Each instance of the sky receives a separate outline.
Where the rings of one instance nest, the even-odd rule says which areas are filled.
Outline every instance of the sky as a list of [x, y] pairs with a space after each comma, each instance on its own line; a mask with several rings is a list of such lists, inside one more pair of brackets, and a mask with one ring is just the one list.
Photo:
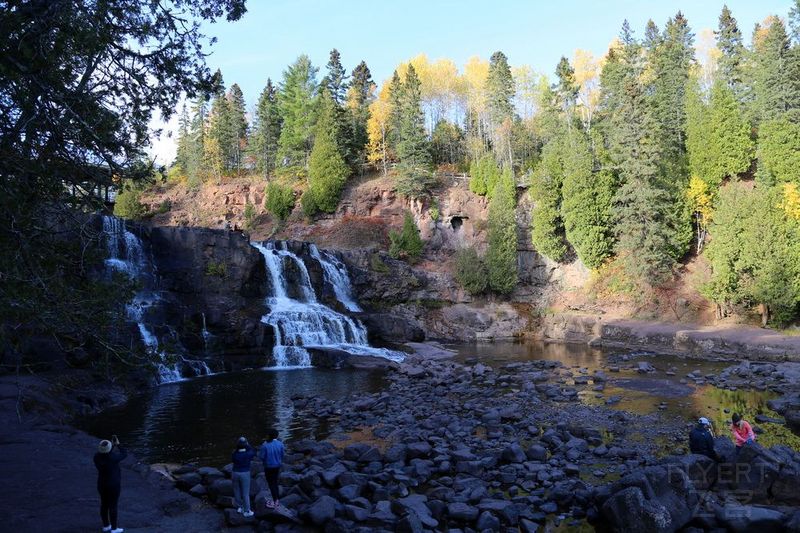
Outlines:
[[[451, 59], [460, 67], [473, 55], [487, 58], [496, 50], [504, 51], [512, 66], [529, 65], [536, 71], [552, 76], [561, 55], [571, 58], [575, 48], [587, 49], [597, 56], [603, 55], [612, 39], [617, 36], [624, 19], [628, 19], [637, 37], [642, 37], [647, 19], [653, 19], [660, 28], [680, 9], [697, 35], [704, 28], [715, 28], [724, 1], [720, 0], [645, 1], [641, 0], [460, 0], [338, 0], [247, 0], [248, 12], [238, 21], [203, 25], [204, 34], [218, 38], [206, 62], [212, 70], [221, 69], [226, 86], [238, 83], [251, 110], [269, 77], [278, 83], [285, 68], [301, 54], [307, 54], [322, 76], [332, 47], [340, 51], [343, 65], [349, 71], [362, 60], [366, 61], [377, 84], [381, 84], [400, 62], [424, 52], [432, 60], [444, 57]], [[755, 23], [772, 14], [786, 17], [794, 0], [727, 0], [728, 4], [748, 43]], [[160, 163], [169, 163], [174, 156], [174, 135], [154, 140], [151, 152]], [[165, 133], [176, 130], [175, 118], [164, 126]]]

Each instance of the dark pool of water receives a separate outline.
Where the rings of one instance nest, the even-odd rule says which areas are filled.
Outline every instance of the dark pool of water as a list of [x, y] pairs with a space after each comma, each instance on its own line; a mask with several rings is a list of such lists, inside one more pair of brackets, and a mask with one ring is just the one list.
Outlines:
[[315, 395], [332, 399], [379, 391], [386, 387], [383, 371], [361, 370], [339, 371], [313, 368], [278, 371], [263, 370], [222, 374], [162, 385], [132, 398], [124, 405], [78, 421], [78, 426], [91, 434], [103, 438], [116, 434], [124, 444], [141, 459], [150, 463], [183, 463], [195, 461], [205, 465], [222, 466], [228, 462], [236, 439], [243, 434], [254, 444], [261, 442], [268, 427], [275, 426], [283, 439], [324, 438], [329, 434], [326, 421], [302, 419], [295, 415], [291, 399], [295, 395]]
[[[125, 405], [77, 422], [80, 427], [101, 438], [116, 434], [139, 457], [147, 462], [183, 463], [193, 461], [219, 467], [227, 463], [236, 438], [244, 434], [254, 443], [260, 442], [268, 426], [277, 426], [283, 439], [326, 438], [330, 433], [326, 421], [302, 419], [295, 415], [290, 398], [295, 395], [316, 395], [333, 399], [383, 390], [387, 384], [383, 371], [300, 369], [285, 371], [255, 371], [224, 374], [159, 386], [133, 398]], [[771, 392], [721, 390], [711, 386], [679, 383], [689, 372], [699, 370], [704, 374], [720, 372], [729, 363], [707, 362], [662, 355], [640, 356], [655, 366], [659, 372], [644, 375], [624, 368], [618, 373], [606, 372], [608, 381], [603, 392], [593, 391], [590, 384], [578, 395], [585, 404], [604, 405], [611, 396], [620, 399], [609, 407], [641, 414], [658, 413], [674, 422], [691, 423], [702, 415], [711, 419], [719, 432], [726, 432], [731, 412], [739, 412], [752, 421], [756, 413], [776, 416], [765, 404], [776, 395]], [[499, 342], [452, 346], [457, 352], [454, 360], [468, 364], [482, 363], [498, 368], [511, 362], [542, 359], [560, 361], [577, 376], [583, 370], [590, 375], [602, 366], [610, 352], [581, 345]], [[762, 424], [764, 432], [758, 439], [765, 445], [783, 443], [800, 450], [800, 439], [783, 426]], [[676, 376], [667, 376], [663, 371], [674, 367]], [[639, 359], [635, 356], [629, 364], [634, 366]]]

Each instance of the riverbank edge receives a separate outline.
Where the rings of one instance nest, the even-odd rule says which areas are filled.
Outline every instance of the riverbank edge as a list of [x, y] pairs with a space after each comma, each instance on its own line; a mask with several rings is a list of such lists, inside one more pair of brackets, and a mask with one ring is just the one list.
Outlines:
[[605, 320], [601, 317], [584, 315], [556, 314], [540, 318], [540, 325], [534, 337], [544, 341], [588, 344], [592, 346], [654, 351], [672, 355], [681, 355], [704, 359], [729, 359], [780, 362], [786, 361], [800, 362], [800, 336], [781, 335], [773, 330], [744, 326], [720, 327], [627, 320]]

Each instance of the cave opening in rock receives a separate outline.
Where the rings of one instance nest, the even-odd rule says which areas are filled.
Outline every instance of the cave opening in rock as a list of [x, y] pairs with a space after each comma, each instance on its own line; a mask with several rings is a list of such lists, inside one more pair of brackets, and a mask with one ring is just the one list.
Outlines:
[[454, 232], [458, 232], [461, 227], [462, 227], [464, 220], [464, 219], [468, 217], [453, 216], [455, 217], [452, 217], [450, 223], [451, 227]]

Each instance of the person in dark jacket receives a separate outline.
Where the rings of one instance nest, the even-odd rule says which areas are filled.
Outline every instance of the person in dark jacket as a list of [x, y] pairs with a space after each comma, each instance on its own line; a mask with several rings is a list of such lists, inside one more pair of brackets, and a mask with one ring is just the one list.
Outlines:
[[692, 453], [704, 455], [718, 462], [720, 459], [714, 448], [714, 439], [711, 433], [709, 420], [705, 417], [701, 417], [698, 422], [697, 426], [692, 429], [689, 435], [689, 448]]
[[245, 437], [240, 437], [232, 456], [233, 467], [232, 476], [235, 503], [238, 507], [237, 511], [241, 513], [246, 517], [251, 517], [255, 514], [251, 511], [250, 500], [251, 462], [256, 454], [255, 449], [250, 445]]
[[98, 471], [97, 488], [100, 495], [100, 512], [103, 525], [103, 532], [122, 533], [123, 529], [118, 527], [118, 502], [121, 490], [121, 479], [120, 462], [127, 457], [127, 453], [120, 445], [116, 435], [110, 440], [102, 440], [99, 445], [98, 451], [94, 456], [94, 463]]
[[278, 438], [278, 431], [272, 427], [267, 430], [267, 437], [259, 452], [259, 456], [263, 463], [265, 476], [272, 498], [266, 502], [267, 507], [276, 508], [280, 506], [279, 497], [279, 487], [278, 483], [279, 475], [285, 452], [284, 445]]

